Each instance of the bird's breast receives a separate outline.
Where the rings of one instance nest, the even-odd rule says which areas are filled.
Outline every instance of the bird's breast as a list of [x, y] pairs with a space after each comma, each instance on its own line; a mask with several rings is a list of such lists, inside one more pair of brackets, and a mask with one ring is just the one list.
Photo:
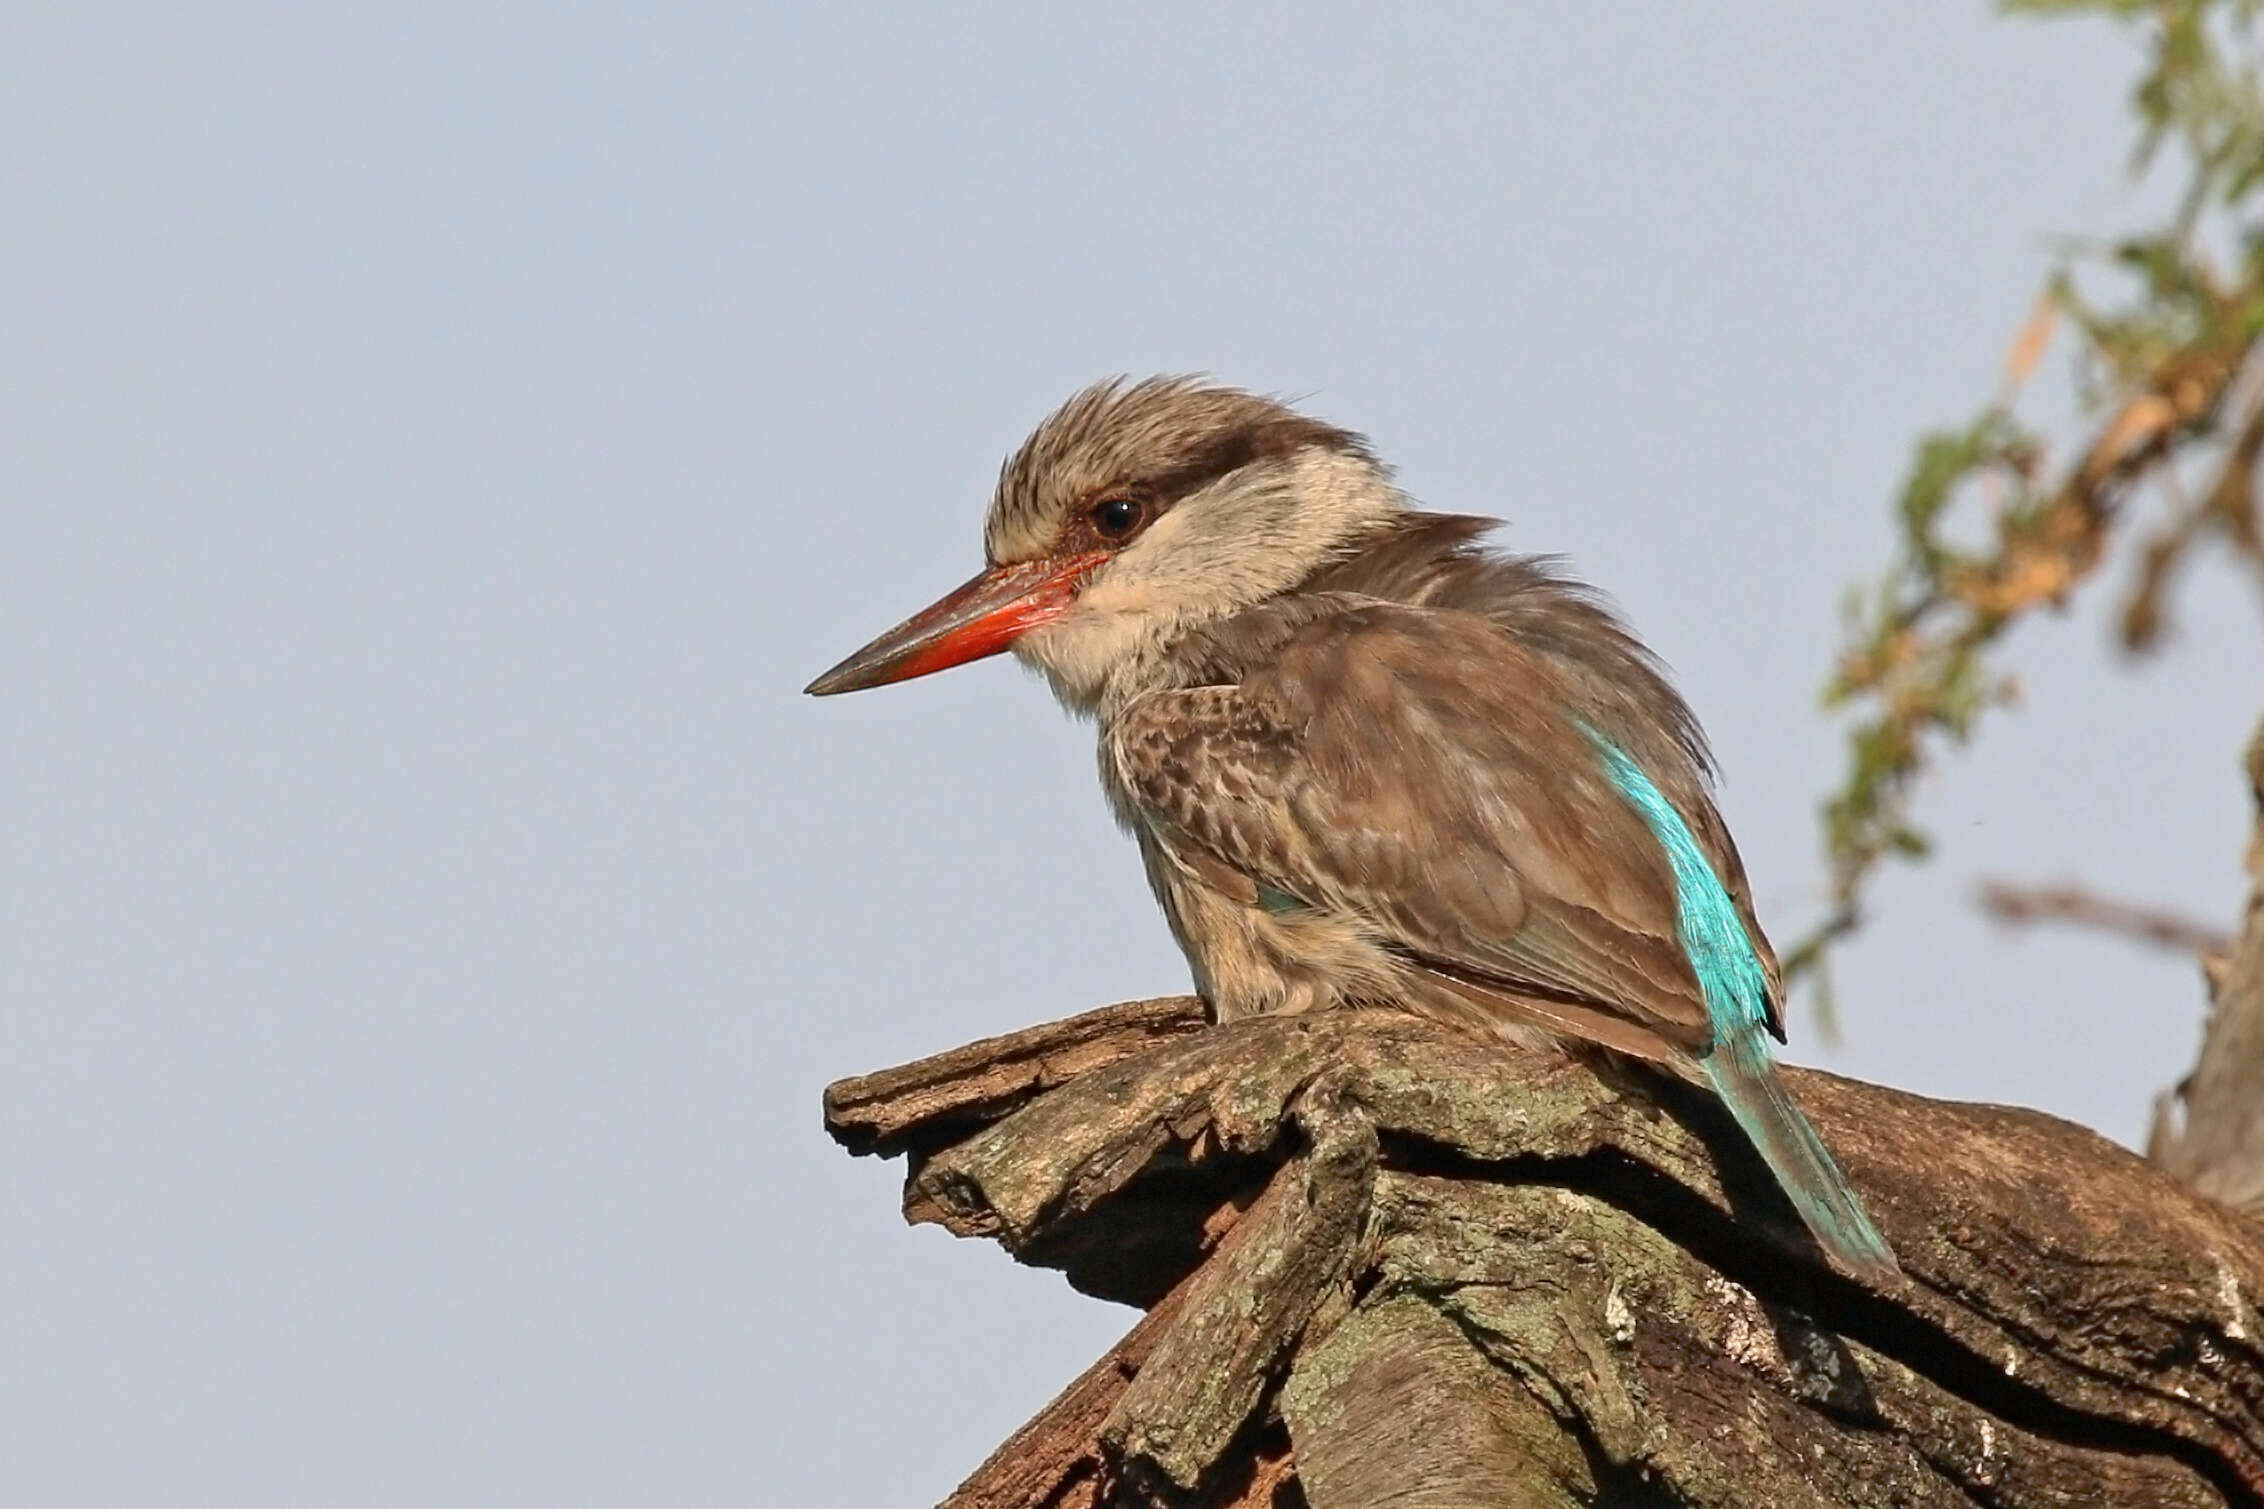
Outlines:
[[1197, 989], [1221, 1021], [1274, 1012], [1298, 1012], [1345, 1004], [1383, 1004], [1401, 996], [1401, 966], [1362, 925], [1345, 916], [1305, 906], [1204, 857], [1186, 853], [1151, 826], [1141, 822], [1135, 829], [1149, 882], [1193, 974]]

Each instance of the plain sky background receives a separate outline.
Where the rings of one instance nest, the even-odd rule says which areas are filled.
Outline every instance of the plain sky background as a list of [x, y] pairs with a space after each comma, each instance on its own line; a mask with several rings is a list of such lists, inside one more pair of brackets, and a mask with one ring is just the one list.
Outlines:
[[[1972, 5], [1434, 7], [258, 6], [9, 5], [0, 20], [0, 1114], [0, 1502], [28, 1505], [928, 1504], [1132, 1320], [986, 1248], [898, 1224], [896, 1167], [845, 1159], [818, 1126], [826, 1081], [1111, 1000], [1183, 989], [1186, 974], [1092, 785], [1090, 736], [1005, 661], [840, 702], [799, 697], [808, 677], [978, 565], [978, 524], [998, 459], [1067, 391], [1107, 372], [1207, 369], [1369, 432], [1425, 503], [1507, 517], [1513, 547], [1569, 553], [1670, 660], [1713, 734], [1764, 918], [1781, 940], [1817, 912], [1816, 811], [1841, 747], [1814, 707], [1846, 581], [1876, 569], [1910, 437], [1985, 395], [2046, 265], [2046, 232], [2126, 224], [2128, 44], [2102, 28], [1997, 22]], [[2030, 702], [1927, 788], [1943, 858], [1882, 887], [1877, 925], [1842, 963], [1843, 1048], [1796, 1014], [1794, 1056], [1929, 1093], [2040, 1105], [2128, 1141], [2194, 1050], [2203, 1000], [2191, 965], [2065, 934], [2006, 941], [1969, 908], [1976, 875], [2074, 875], [2229, 921], [2247, 816], [2234, 762], [2264, 688], [2255, 594], [2208, 569], [2169, 656], [2140, 675], [2112, 667], [2096, 609], [2019, 637]]]

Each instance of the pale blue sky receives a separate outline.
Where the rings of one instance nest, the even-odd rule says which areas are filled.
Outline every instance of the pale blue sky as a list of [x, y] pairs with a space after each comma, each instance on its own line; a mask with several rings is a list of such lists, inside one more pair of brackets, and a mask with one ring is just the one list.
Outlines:
[[[2044, 233], [2120, 224], [2128, 50], [2104, 31], [1997, 23], [1970, 6], [1264, 7], [79, 6], [0, 14], [0, 342], [0, 698], [0, 1501], [50, 1505], [922, 1504], [933, 1500], [1131, 1320], [985, 1248], [898, 1224], [895, 1167], [847, 1161], [818, 1129], [827, 1080], [1116, 998], [1181, 989], [1186, 975], [1092, 786], [1089, 735], [1006, 663], [824, 705], [797, 695], [811, 673], [970, 571], [996, 461], [1061, 395], [1102, 373], [1205, 368], [1367, 431], [1426, 503], [1507, 516], [1515, 547], [1569, 553], [1672, 662], [1715, 738], [1764, 918], [1781, 939], [1814, 913], [1820, 876], [1812, 814], [1839, 754], [1813, 703], [1845, 581], [1877, 564], [1908, 438], [1986, 393], [2044, 266]], [[2233, 763], [2264, 683], [2255, 598], [2214, 570], [2199, 577], [2183, 641], [2142, 678], [2105, 668], [2097, 611], [2020, 636], [2030, 704], [1928, 788], [1943, 859], [1882, 888], [1880, 924], [1844, 962], [1845, 1048], [1828, 1054], [1800, 1016], [1793, 1055], [1934, 1094], [2032, 1103], [2134, 1139], [2150, 1096], [2190, 1061], [2202, 1002], [2191, 968], [2093, 939], [2000, 940], [1966, 904], [1976, 874], [2072, 874], [2229, 919], [2246, 816]]]

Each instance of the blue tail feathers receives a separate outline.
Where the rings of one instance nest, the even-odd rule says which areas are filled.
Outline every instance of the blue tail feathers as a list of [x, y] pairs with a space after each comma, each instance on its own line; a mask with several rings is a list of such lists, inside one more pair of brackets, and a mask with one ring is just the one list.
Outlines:
[[1873, 1284], [1890, 1284], [1901, 1271], [1890, 1248], [1810, 1122], [1791, 1097], [1759, 1033], [1750, 1027], [1717, 1044], [1700, 1062], [1717, 1093], [1764, 1159], [1777, 1181], [1821, 1246], [1842, 1266]]
[[1616, 788], [1644, 820], [1668, 858], [1676, 884], [1679, 938], [1703, 993], [1713, 1036], [1712, 1047], [1698, 1062], [1821, 1246], [1847, 1269], [1875, 1283], [1891, 1282], [1900, 1272], [1890, 1248], [1813, 1127], [1786, 1090], [1764, 1035], [1768, 1014], [1768, 979], [1734, 903], [1679, 812], [1625, 751], [1593, 729], [1587, 729]]

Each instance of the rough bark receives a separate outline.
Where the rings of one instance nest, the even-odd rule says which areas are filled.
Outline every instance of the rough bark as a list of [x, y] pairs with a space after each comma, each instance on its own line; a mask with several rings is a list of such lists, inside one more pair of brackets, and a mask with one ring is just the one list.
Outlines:
[[1113, 1008], [832, 1088], [828, 1124], [849, 1148], [908, 1155], [907, 1216], [997, 1240], [1022, 1262], [1062, 1269], [1081, 1290], [1147, 1307], [1148, 1317], [944, 1501], [952, 1509], [1092, 1509], [1120, 1503], [1329, 1509], [1559, 1506], [2264, 1505], [2264, 1232], [2096, 1135], [2034, 1112], [1940, 1102], [1807, 1072], [1794, 1084], [1896, 1246], [1908, 1278], [1881, 1291], [1830, 1270], [1725, 1117], [1699, 1092], [1667, 1081], [1601, 1075], [1577, 1062], [1392, 1013], [1344, 1012], [1203, 1026], [1199, 1004], [1181, 999]]
[[2197, 1067], [2175, 1091], [2158, 1103], [2148, 1152], [2156, 1161], [2199, 1191], [2253, 1212], [2264, 1212], [2264, 723], [2246, 749], [2245, 766], [2259, 816], [2246, 856], [2250, 892], [2241, 927], [2229, 953], [2203, 961], [2212, 1004]]

